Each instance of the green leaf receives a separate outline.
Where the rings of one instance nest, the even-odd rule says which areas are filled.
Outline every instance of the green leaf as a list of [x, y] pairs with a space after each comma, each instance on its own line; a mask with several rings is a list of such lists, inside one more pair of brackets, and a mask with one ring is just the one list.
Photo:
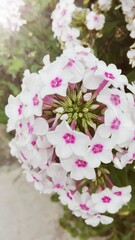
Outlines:
[[2, 124], [6, 124], [7, 123], [7, 119], [8, 119], [6, 115], [5, 114], [4, 110], [0, 109], [0, 123]]
[[15, 85], [16, 84], [8, 81], [1, 80], [3, 81], [0, 81], [1, 87], [2, 85], [7, 87], [7, 89], [9, 89], [11, 91], [14, 96], [18, 95], [20, 91], [19, 88]]

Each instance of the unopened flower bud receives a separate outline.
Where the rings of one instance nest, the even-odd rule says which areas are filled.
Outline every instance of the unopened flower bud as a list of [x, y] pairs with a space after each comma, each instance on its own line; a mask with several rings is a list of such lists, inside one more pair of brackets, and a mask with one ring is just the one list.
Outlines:
[[63, 107], [59, 107], [53, 111], [56, 113], [63, 113], [64, 112], [64, 108]]
[[87, 93], [83, 96], [84, 100], [85, 101], [89, 101], [91, 99], [92, 95], [92, 93]]
[[88, 92], [87, 91], [87, 90], [84, 86], [83, 84], [81, 87], [81, 91], [84, 93]]
[[67, 120], [68, 118], [68, 114], [63, 114], [60, 118], [60, 120]]

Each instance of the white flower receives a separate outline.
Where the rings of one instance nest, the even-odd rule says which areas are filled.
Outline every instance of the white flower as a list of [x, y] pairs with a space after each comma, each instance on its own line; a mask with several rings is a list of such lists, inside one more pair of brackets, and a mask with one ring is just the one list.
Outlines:
[[128, 81], [126, 76], [125, 75], [121, 75], [121, 70], [117, 69], [117, 68], [114, 64], [110, 64], [107, 66], [104, 61], [99, 61], [98, 63], [98, 67], [96, 73], [95, 73], [96, 75], [101, 77], [105, 80], [107, 81], [115, 87], [117, 88], [123, 85], [127, 85]]
[[75, 59], [62, 57], [64, 58], [62, 58], [63, 62], [63, 75], [66, 76], [67, 79], [69, 83], [76, 83], [80, 82], [83, 78], [85, 71], [84, 67], [82, 63], [79, 63], [81, 62]]
[[33, 135], [42, 136], [46, 134], [48, 130], [48, 124], [46, 120], [40, 117], [35, 119], [34, 119], [33, 115], [32, 117], [19, 121], [17, 125], [16, 126], [16, 137], [18, 141], [18, 145], [24, 145], [31, 141]]
[[58, 2], [55, 9], [52, 13], [51, 17], [53, 21], [52, 22], [52, 29], [54, 33], [54, 37], [59, 37], [61, 40], [61, 35], [65, 32], [65, 28], [68, 28], [72, 20], [72, 16], [75, 10], [75, 7], [74, 0], [62, 0]]
[[133, 137], [133, 123], [128, 112], [124, 113], [123, 113], [120, 111], [115, 112], [111, 109], [107, 109], [105, 112], [105, 123], [99, 126], [98, 129], [99, 134], [103, 137], [104, 137], [108, 138], [110, 135], [115, 139], [115, 143], [118, 144], [122, 144], [128, 141], [132, 141], [131, 140]]
[[96, 73], [98, 66], [97, 67], [99, 60], [93, 55], [92, 55], [90, 60], [89, 65], [85, 73], [83, 80], [84, 87], [87, 89], [94, 90], [98, 88], [104, 79], [101, 77], [96, 75]]
[[80, 36], [80, 31], [78, 29], [74, 28], [69, 28], [69, 27], [65, 29], [64, 30], [61, 35], [61, 39], [64, 43], [65, 41], [65, 47], [68, 48], [72, 47], [76, 45], [80, 45], [80, 40], [76, 39]]
[[112, 108], [114, 112], [117, 112], [119, 110], [126, 112], [127, 112], [128, 108], [128, 102], [126, 97], [126, 93], [114, 88], [106, 88], [108, 89], [103, 89], [99, 94], [97, 97], [97, 101], [98, 101], [106, 105], [108, 106], [106, 107]]
[[[86, 152], [88, 148], [89, 142], [89, 137], [86, 135], [82, 133], [71, 129], [69, 125], [68, 125], [66, 121], [62, 121], [62, 123], [57, 126], [55, 130], [56, 131], [51, 131], [47, 133], [47, 137], [51, 144], [53, 144], [54, 147], [55, 145], [55, 150], [58, 157], [63, 158], [67, 158], [71, 156], [73, 154], [81, 155], [83, 156]], [[63, 150], [64, 148], [64, 152]]]
[[130, 185], [126, 187], [120, 187], [122, 188], [115, 186], [113, 186], [112, 189], [113, 194], [118, 197], [118, 198], [121, 202], [123, 205], [128, 203], [130, 201], [131, 197], [131, 186]]
[[77, 203], [78, 201], [78, 205], [74, 211], [73, 209], [73, 214], [78, 217], [81, 217], [85, 219], [86, 218], [90, 215], [88, 214], [92, 214], [96, 212], [94, 208], [94, 203], [92, 202], [90, 194], [88, 192], [84, 192], [81, 194], [80, 195], [77, 200], [78, 200]]
[[90, 160], [90, 165], [93, 167], [99, 167], [101, 163], [101, 162], [106, 163], [106, 164], [111, 162], [113, 159], [112, 149], [114, 146], [114, 142], [109, 139], [110, 138], [106, 139], [101, 137], [100, 136], [97, 132], [91, 141], [89, 149], [87, 154], [88, 154], [87, 156]]
[[60, 60], [58, 60], [50, 64], [47, 68], [43, 68], [43, 69], [39, 71], [39, 74], [43, 82], [43, 88], [41, 92], [41, 95], [43, 99], [46, 95], [54, 94], [58, 94], [62, 96], [66, 96], [66, 92], [68, 85], [67, 76], [64, 76], [63, 73], [62, 64]]
[[71, 178], [76, 180], [80, 180], [84, 178], [90, 179], [94, 179], [96, 178], [95, 171], [93, 167], [92, 165], [91, 167], [91, 162], [89, 158], [79, 156], [75, 155], [72, 156], [64, 159], [60, 159], [62, 167], [68, 172], [70, 172], [70, 176]]
[[90, 215], [85, 221], [86, 224], [89, 225], [94, 226], [92, 227], [96, 227], [100, 224], [98, 223], [101, 223], [105, 225], [111, 224], [113, 222], [113, 218], [111, 218], [111, 217], [99, 214], [94, 214], [96, 215]]
[[86, 19], [86, 25], [89, 30], [95, 30], [93, 29], [97, 30], [101, 30], [103, 28], [105, 21], [105, 17], [103, 14], [99, 14], [95, 13], [97, 12], [91, 11], [87, 14]]
[[70, 188], [66, 190], [63, 190], [63, 193], [62, 191], [59, 197], [60, 202], [64, 205], [68, 205], [68, 207], [70, 210], [74, 210], [78, 207], [78, 203], [79, 193], [77, 192], [74, 193], [74, 190], [76, 189], [71, 188], [70, 190]]
[[117, 196], [114, 195], [110, 189], [106, 188], [104, 190], [98, 193], [92, 194], [91, 198], [92, 198], [93, 203], [95, 203], [95, 210], [96, 208], [97, 212], [102, 213], [106, 212], [106, 211], [110, 213], [116, 213], [122, 206], [122, 204]]
[[70, 58], [74, 60], [80, 61], [84, 66], [84, 67], [89, 66], [90, 62], [91, 62], [91, 58], [95, 58], [95, 57], [92, 53], [91, 55], [92, 50], [89, 48], [85, 48], [82, 46], [74, 46], [76, 47], [66, 49], [63, 51], [63, 55], [70, 59]]
[[33, 115], [40, 116], [42, 115], [42, 99], [39, 93], [39, 90], [38, 92], [35, 88], [35, 90], [31, 91], [33, 90], [28, 91], [30, 90], [25, 90], [20, 93], [19, 98], [21, 101], [25, 106], [24, 111], [24, 115], [26, 118]]
[[66, 173], [62, 167], [61, 164], [57, 163], [52, 163], [52, 164], [48, 166], [47, 170], [47, 174], [50, 178], [51, 176], [51, 182], [52, 184], [50, 186], [50, 191], [54, 192], [58, 192], [56, 193], [60, 194], [66, 185], [67, 183], [67, 177]]
[[8, 129], [9, 131], [14, 130], [16, 122], [24, 117], [23, 113], [24, 109], [24, 107], [23, 103], [19, 100], [18, 96], [16, 97], [15, 97], [11, 95], [10, 95], [8, 99], [8, 103], [5, 108], [5, 112], [9, 119]]
[[46, 175], [44, 174], [46, 173], [41, 171], [37, 172], [35, 171], [30, 169], [29, 167], [26, 167], [26, 165], [23, 165], [22, 168], [24, 168], [24, 173], [26, 177], [26, 180], [29, 182], [34, 182], [35, 189], [36, 189], [41, 192], [42, 192], [43, 188], [43, 177], [44, 179]]

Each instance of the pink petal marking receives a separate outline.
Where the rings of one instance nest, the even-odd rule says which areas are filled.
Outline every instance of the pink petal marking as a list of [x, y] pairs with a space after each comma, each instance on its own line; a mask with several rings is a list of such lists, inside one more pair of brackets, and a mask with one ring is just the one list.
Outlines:
[[111, 98], [110, 99], [112, 103], [116, 106], [120, 104], [121, 103], [120, 96], [116, 94], [111, 94]]
[[51, 81], [51, 87], [54, 88], [60, 87], [62, 84], [62, 79], [58, 77], [57, 77]]
[[20, 116], [22, 113], [23, 104], [21, 104], [20, 106], [19, 104], [18, 113]]
[[116, 79], [115, 78], [113, 74], [108, 72], [106, 72], [104, 73], [105, 77], [106, 77], [112, 80]]
[[71, 59], [69, 59], [69, 61], [67, 65], [67, 67], [72, 67], [74, 65], [75, 61]]
[[75, 142], [75, 136], [69, 133], [66, 133], [63, 137], [63, 138], [67, 144], [74, 144]]
[[122, 192], [120, 191], [116, 191], [118, 192], [114, 192], [115, 195], [120, 196], [122, 195]]
[[105, 196], [101, 199], [103, 203], [110, 203], [111, 202], [111, 198], [107, 196]]
[[85, 168], [87, 166], [87, 162], [83, 160], [78, 159], [78, 161], [77, 159], [75, 163], [80, 169], [80, 167]]
[[111, 128], [117, 130], [119, 129], [121, 122], [117, 117], [112, 121], [111, 126]]
[[101, 153], [103, 150], [103, 145], [99, 144], [95, 144], [92, 149], [92, 150], [94, 154]]
[[67, 192], [67, 196], [71, 201], [73, 199], [70, 194], [71, 193]]
[[81, 209], [85, 211], [86, 211], [90, 210], [89, 206], [88, 208], [86, 204], [80, 204]]
[[35, 94], [35, 95], [32, 100], [33, 100], [33, 104], [34, 106], [38, 106], [39, 105], [38, 94]]

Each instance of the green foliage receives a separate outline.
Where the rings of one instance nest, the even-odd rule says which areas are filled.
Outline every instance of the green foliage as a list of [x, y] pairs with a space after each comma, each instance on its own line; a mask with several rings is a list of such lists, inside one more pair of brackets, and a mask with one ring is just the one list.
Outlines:
[[69, 232], [72, 236], [72, 237], [76, 237], [78, 236], [80, 240], [90, 240], [90, 237], [94, 237], [98, 236], [105, 237], [109, 240], [134, 240], [135, 238], [135, 212], [126, 216], [123, 216], [119, 214], [116, 215], [113, 223], [109, 225], [98, 225], [100, 226], [94, 228], [85, 224], [84, 220], [82, 218], [78, 218], [72, 215], [71, 211], [65, 207], [64, 210], [64, 214], [62, 218], [60, 220], [60, 225]]

